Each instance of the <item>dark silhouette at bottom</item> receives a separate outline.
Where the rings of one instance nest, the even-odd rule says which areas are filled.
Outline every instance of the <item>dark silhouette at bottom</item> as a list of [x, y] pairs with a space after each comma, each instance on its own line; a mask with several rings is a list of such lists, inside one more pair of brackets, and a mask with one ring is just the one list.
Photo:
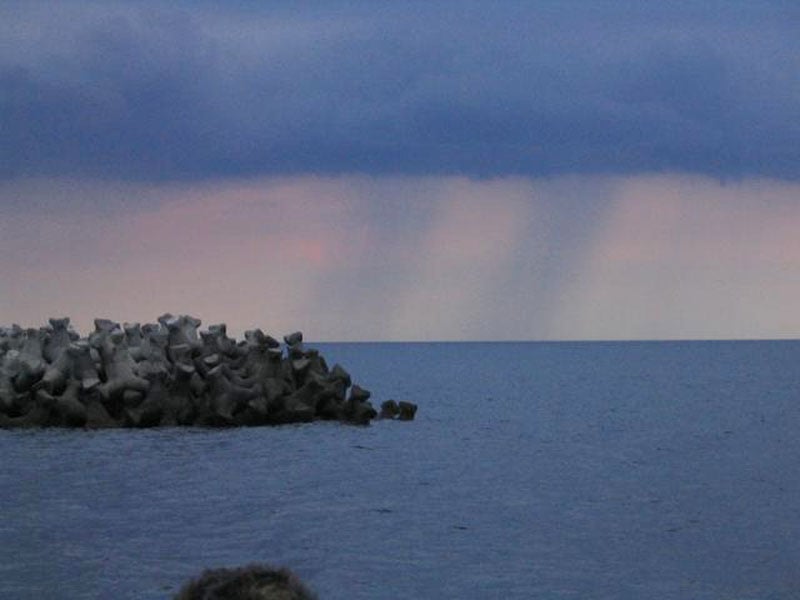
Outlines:
[[173, 600], [317, 600], [317, 596], [304, 585], [292, 572], [285, 568], [278, 568], [261, 564], [254, 564], [243, 567], [210, 569], [203, 572], [200, 577], [187, 583]]

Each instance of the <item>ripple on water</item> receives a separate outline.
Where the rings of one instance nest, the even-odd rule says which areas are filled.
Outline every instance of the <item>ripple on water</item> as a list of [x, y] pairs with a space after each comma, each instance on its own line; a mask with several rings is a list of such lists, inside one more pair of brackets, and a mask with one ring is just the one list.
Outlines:
[[163, 599], [204, 567], [267, 561], [288, 565], [327, 599], [462, 598], [795, 598], [800, 588], [796, 567], [800, 560], [800, 484], [796, 467], [800, 462], [800, 376], [796, 369], [800, 344], [765, 342], [689, 344], [364, 344], [326, 346], [324, 354], [347, 365], [380, 398], [409, 398], [421, 406], [414, 423], [378, 422], [366, 428], [319, 423], [274, 429], [121, 431], [0, 431], [0, 598], [46, 597]]

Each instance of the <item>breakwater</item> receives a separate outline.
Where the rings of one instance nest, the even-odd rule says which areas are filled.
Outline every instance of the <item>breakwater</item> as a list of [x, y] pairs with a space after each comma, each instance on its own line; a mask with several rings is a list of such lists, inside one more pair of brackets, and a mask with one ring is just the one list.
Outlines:
[[243, 341], [229, 337], [225, 324], [212, 325], [201, 331], [201, 321], [193, 316], [164, 314], [154, 324], [119, 323], [106, 319], [95, 319], [95, 330], [84, 339], [71, 328], [69, 318], [52, 319], [42, 328], [0, 327], [0, 428], [33, 427], [83, 427], [88, 428], [181, 426], [222, 427], [272, 425], [312, 421], [318, 419], [366, 425], [374, 418], [414, 419], [417, 406], [408, 402], [385, 401], [377, 412], [370, 401], [371, 392], [352, 382], [350, 374], [338, 363], [330, 367], [318, 350], [305, 347], [301, 331], [284, 336], [282, 343], [259, 329], [246, 330]]

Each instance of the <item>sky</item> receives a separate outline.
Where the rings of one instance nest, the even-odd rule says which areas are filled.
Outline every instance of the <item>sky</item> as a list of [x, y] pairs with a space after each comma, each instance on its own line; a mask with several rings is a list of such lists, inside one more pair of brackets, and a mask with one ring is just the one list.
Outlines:
[[299, 329], [316, 341], [695, 339], [799, 338], [800, 326], [800, 5], [795, 2], [430, 1], [422, 2], [70, 1], [52, 2], [0, 1], [0, 324], [42, 325], [48, 317], [69, 315], [80, 332], [89, 332], [94, 317], [147, 322], [168, 311], [199, 316], [206, 325], [224, 321], [235, 334], [256, 326], [276, 335]]

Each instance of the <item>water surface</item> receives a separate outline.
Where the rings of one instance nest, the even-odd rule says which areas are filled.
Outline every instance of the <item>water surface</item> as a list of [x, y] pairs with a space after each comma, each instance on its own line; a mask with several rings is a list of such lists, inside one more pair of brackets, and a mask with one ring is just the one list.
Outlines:
[[410, 399], [421, 406], [415, 423], [377, 422], [366, 428], [327, 423], [260, 429], [125, 431], [0, 431], [0, 598], [168, 599], [186, 579], [206, 567], [269, 561], [290, 566], [325, 599], [470, 598], [536, 598], [787, 599], [800, 597], [800, 342], [675, 342], [671, 343], [319, 344], [328, 360], [342, 362], [377, 399]]

